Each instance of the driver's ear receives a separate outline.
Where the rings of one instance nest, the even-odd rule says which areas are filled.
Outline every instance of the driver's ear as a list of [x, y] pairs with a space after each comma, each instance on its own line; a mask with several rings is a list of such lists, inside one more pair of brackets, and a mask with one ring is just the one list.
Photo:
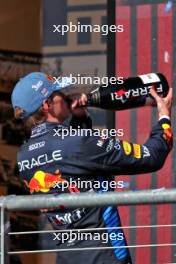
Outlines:
[[47, 99], [43, 101], [42, 106], [43, 110], [46, 111], [49, 109], [50, 105], [49, 100], [47, 100]]

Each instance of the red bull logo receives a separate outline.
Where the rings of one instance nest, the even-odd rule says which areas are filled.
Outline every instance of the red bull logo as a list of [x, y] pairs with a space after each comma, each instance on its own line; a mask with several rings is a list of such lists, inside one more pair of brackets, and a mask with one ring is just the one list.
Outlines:
[[75, 192], [79, 192], [79, 191], [76, 185], [70, 185], [68, 181], [64, 179], [61, 178], [61, 174], [59, 170], [57, 170], [56, 169], [55, 174], [45, 172], [40, 170], [35, 173], [29, 182], [29, 183], [26, 181], [24, 181], [26, 185], [30, 190], [30, 192], [31, 194], [35, 192], [42, 192], [46, 193], [50, 191], [51, 188], [55, 187], [59, 188], [59, 185], [63, 184], [67, 186], [63, 189], [65, 190], [66, 188], [68, 189], [70, 193]]
[[58, 170], [54, 173], [56, 174], [47, 173], [43, 171], [37, 171], [29, 182], [29, 183], [26, 181], [24, 181], [26, 185], [30, 190], [30, 193], [37, 192], [47, 192], [51, 189], [50, 188], [54, 187], [56, 183], [59, 184], [57, 183], [67, 182], [67, 181], [61, 178], [61, 174], [59, 170]]
[[166, 140], [169, 145], [172, 137], [172, 130], [170, 125], [168, 124], [163, 124], [162, 127], [164, 129], [164, 133], [163, 136], [165, 140]]

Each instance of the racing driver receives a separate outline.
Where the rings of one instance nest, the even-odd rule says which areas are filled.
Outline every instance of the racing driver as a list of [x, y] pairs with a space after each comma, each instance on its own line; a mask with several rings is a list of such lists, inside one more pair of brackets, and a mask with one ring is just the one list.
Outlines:
[[[15, 117], [23, 119], [26, 125], [31, 131], [31, 136], [21, 147], [18, 153], [17, 157], [19, 172], [31, 194], [49, 194], [58, 195], [64, 192], [74, 193], [77, 192], [94, 192], [103, 193], [101, 186], [98, 188], [87, 186], [67, 185], [68, 188], [63, 190], [59, 185], [68, 183], [71, 179], [76, 181], [79, 179], [82, 181], [113, 181], [115, 175], [127, 175], [148, 173], [161, 169], [172, 147], [171, 116], [172, 90], [171, 87], [166, 98], [160, 98], [152, 88], [150, 93], [156, 100], [158, 112], [158, 121], [152, 130], [149, 137], [144, 144], [141, 145], [124, 141], [114, 138], [91, 135], [79, 135], [62, 137], [62, 130], [70, 130], [70, 125], [74, 118], [84, 123], [83, 119], [87, 118], [85, 109], [79, 110], [81, 106], [85, 106], [86, 102], [86, 96], [82, 95], [79, 99], [75, 99], [71, 102], [70, 97], [64, 93], [70, 84], [69, 80], [55, 84], [50, 76], [40, 72], [33, 72], [18, 81], [12, 93], [12, 104], [14, 109]], [[48, 219], [52, 224], [54, 228], [68, 230], [85, 229], [88, 238], [88, 231], [91, 232], [91, 239], [80, 239], [78, 237], [70, 237], [66, 240], [58, 239], [58, 248], [57, 263], [72, 264], [128, 264], [132, 263], [129, 251], [126, 247], [126, 242], [123, 231], [121, 227], [119, 215], [116, 206], [107, 206], [100, 208], [81, 208], [71, 209], [64, 207], [47, 212]], [[100, 228], [100, 239], [96, 239], [97, 234], [93, 233], [96, 228]], [[82, 248], [89, 248], [92, 250], [85, 250], [75, 251]], [[104, 236], [106, 232], [108, 238], [105, 243]], [[113, 229], [113, 227], [119, 227], [119, 229]], [[113, 189], [110, 186], [108, 191]]]

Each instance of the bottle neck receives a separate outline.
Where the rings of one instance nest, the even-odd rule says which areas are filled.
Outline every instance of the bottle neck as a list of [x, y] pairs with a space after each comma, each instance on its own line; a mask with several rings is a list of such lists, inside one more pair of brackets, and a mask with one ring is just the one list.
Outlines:
[[100, 104], [100, 93], [101, 92], [97, 91], [96, 92], [88, 94], [87, 97], [87, 105], [90, 106], [95, 106]]

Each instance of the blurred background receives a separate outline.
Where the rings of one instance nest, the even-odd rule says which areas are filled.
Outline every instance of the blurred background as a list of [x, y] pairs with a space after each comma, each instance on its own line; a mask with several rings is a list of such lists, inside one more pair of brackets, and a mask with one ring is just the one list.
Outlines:
[[[19, 178], [16, 163], [16, 153], [25, 136], [21, 122], [14, 121], [10, 101], [11, 92], [16, 82], [23, 76], [32, 71], [42, 71], [55, 76], [60, 76], [69, 74], [87, 76], [121, 76], [125, 77], [152, 72], [161, 72], [166, 76], [171, 86], [175, 89], [176, 83], [176, 1], [154, 0], [67, 0], [8, 0], [4, 1], [0, 0], [0, 33], [1, 37], [0, 46], [0, 194], [2, 195], [26, 193], [23, 183]], [[124, 138], [134, 142], [143, 143], [148, 136], [152, 126], [157, 121], [156, 108], [143, 108], [114, 113], [95, 109], [90, 111], [93, 118], [94, 127], [124, 128]], [[176, 214], [175, 205], [164, 205], [152, 206], [140, 206], [120, 207], [120, 213], [122, 220], [122, 225], [128, 226], [141, 225], [170, 225], [175, 224]], [[125, 190], [172, 188], [176, 186], [175, 172], [176, 168], [175, 159], [175, 148], [174, 148], [163, 169], [156, 173], [134, 176], [117, 176], [126, 182]], [[176, 231], [174, 226], [167, 227], [132, 229], [125, 229], [126, 234], [129, 245], [171, 243], [176, 243]], [[132, 248], [131, 252], [134, 263], [140, 264], [159, 263], [176, 263], [176, 247], [162, 247]], [[63, 36], [53, 33], [53, 25], [67, 24], [71, 21], [76, 24], [79, 20], [81, 24], [110, 24], [124, 24], [124, 33], [110, 33], [107, 37], [97, 33], [68, 32]], [[35, 212], [25, 213], [11, 213], [11, 221], [12, 231], [22, 231], [49, 228], [44, 218]], [[27, 250], [39, 248], [54, 247], [51, 237], [31, 236], [22, 237], [14, 236], [11, 240], [11, 250]], [[54, 263], [55, 254], [31, 254], [13, 257], [10, 263], [49, 263]], [[175, 124], [175, 103], [173, 113], [173, 124]]]

